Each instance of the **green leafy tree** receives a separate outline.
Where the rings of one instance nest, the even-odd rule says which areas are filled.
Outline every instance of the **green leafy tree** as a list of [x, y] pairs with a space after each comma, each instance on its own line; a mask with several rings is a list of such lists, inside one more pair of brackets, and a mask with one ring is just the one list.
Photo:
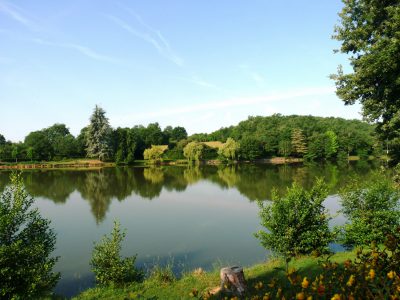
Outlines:
[[12, 157], [15, 161], [16, 163], [18, 160], [18, 156], [19, 152], [18, 150], [18, 146], [14, 144], [12, 148]]
[[144, 159], [148, 160], [153, 163], [158, 162], [162, 160], [162, 155], [166, 149], [166, 147], [165, 146], [157, 145], [152, 145], [151, 148], [147, 149], [146, 148], [143, 154], [144, 158]]
[[292, 150], [292, 145], [290, 141], [288, 140], [281, 140], [279, 143], [279, 154], [285, 157], [289, 156], [291, 154]]
[[400, 83], [398, 79], [400, 71], [400, 66], [398, 62], [400, 53], [400, 45], [398, 41], [400, 28], [400, 9], [398, 0], [373, 1], [369, 0], [346, 0], [340, 14], [340, 24], [336, 26], [334, 38], [341, 42], [340, 52], [350, 55], [349, 60], [354, 72], [345, 74], [340, 65], [337, 74], [330, 76], [336, 81], [337, 95], [347, 104], [361, 103], [363, 115], [367, 120], [377, 123], [377, 129], [382, 139], [392, 141], [395, 146], [391, 154], [394, 161], [400, 161], [400, 136], [399, 132], [400, 126], [399, 116], [400, 112]]
[[99, 243], [95, 244], [90, 264], [95, 275], [96, 282], [105, 286], [122, 286], [129, 283], [140, 281], [143, 277], [143, 273], [134, 266], [136, 259], [136, 255], [131, 257], [122, 258], [120, 254], [122, 246], [121, 244], [123, 241], [126, 235], [125, 231], [121, 231], [119, 222], [114, 221], [114, 226], [110, 236], [105, 235]]
[[257, 140], [251, 137], [244, 137], [240, 142], [240, 155], [243, 159], [248, 160], [254, 160], [261, 157], [262, 151], [261, 143]]
[[36, 131], [29, 133], [25, 138], [24, 143], [27, 148], [31, 147], [33, 148], [34, 158], [36, 160], [51, 160], [53, 156], [53, 148], [51, 144], [47, 135], [42, 131]]
[[270, 249], [285, 258], [288, 263], [292, 257], [301, 254], [309, 254], [313, 252], [322, 253], [328, 251], [328, 244], [333, 240], [333, 236], [329, 229], [328, 222], [329, 218], [325, 209], [323, 203], [328, 194], [327, 185], [321, 180], [317, 180], [313, 188], [309, 191], [304, 190], [301, 186], [295, 183], [288, 189], [285, 196], [279, 197], [274, 190], [271, 202], [266, 202], [258, 201], [260, 209], [259, 215], [261, 220], [261, 224], [267, 231], [261, 230], [255, 234], [265, 248]]
[[383, 242], [388, 234], [394, 234], [400, 224], [400, 208], [399, 206], [400, 194], [391, 180], [387, 179], [383, 174], [376, 174], [374, 180], [366, 182], [353, 181], [344, 189], [340, 193], [343, 214], [347, 217], [348, 221], [344, 226], [342, 239], [344, 244], [349, 247], [357, 245], [368, 245], [373, 241], [379, 244]]
[[96, 105], [93, 113], [90, 119], [90, 125], [88, 126], [86, 140], [86, 150], [88, 157], [95, 158], [102, 160], [109, 158], [111, 154], [111, 128], [109, 124], [108, 120], [105, 115], [105, 111], [100, 107]]
[[297, 128], [296, 128], [292, 131], [291, 142], [291, 146], [293, 154], [297, 156], [302, 157], [307, 153], [307, 146], [306, 144], [304, 135], [301, 129]]
[[41, 217], [37, 208], [31, 208], [34, 202], [33, 198], [29, 197], [24, 188], [20, 173], [13, 173], [10, 177], [11, 183], [0, 196], [0, 299], [35, 299], [50, 294], [59, 279], [60, 275], [52, 271], [57, 258], [49, 257], [55, 248], [56, 237], [54, 232], [50, 227], [50, 221]]
[[189, 143], [183, 148], [183, 153], [185, 157], [188, 161], [199, 161], [202, 157], [204, 146], [203, 144], [198, 142], [193, 141]]
[[31, 162], [33, 159], [34, 155], [34, 151], [32, 147], [28, 147], [27, 152], [27, 157]]
[[237, 157], [239, 153], [240, 149], [240, 144], [233, 139], [232, 138], [228, 138], [221, 148], [218, 150], [218, 154], [229, 160], [235, 160]]
[[171, 132], [171, 138], [173, 141], [177, 141], [177, 142], [181, 140], [187, 139], [188, 134], [187, 133], [185, 128], [184, 127], [176, 126], [178, 127], [174, 127]]
[[329, 159], [335, 156], [338, 150], [338, 147], [337, 136], [334, 131], [328, 130], [325, 134], [325, 148], [324, 146], [325, 154], [325, 158], [328, 159]]

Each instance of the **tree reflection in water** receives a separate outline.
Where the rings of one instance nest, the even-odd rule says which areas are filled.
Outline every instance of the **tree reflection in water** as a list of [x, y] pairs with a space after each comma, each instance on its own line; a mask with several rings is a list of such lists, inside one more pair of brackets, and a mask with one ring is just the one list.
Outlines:
[[[90, 170], [30, 170], [22, 172], [26, 190], [34, 197], [42, 197], [60, 204], [65, 203], [74, 191], [78, 191], [83, 199], [89, 202], [92, 213], [98, 223], [102, 222], [105, 218], [110, 205], [113, 200], [122, 201], [132, 195], [137, 195], [144, 199], [151, 200], [160, 196], [162, 190], [182, 192], [186, 190], [188, 186], [197, 184], [200, 180], [206, 180], [215, 184], [224, 189], [236, 189], [250, 201], [270, 199], [272, 189], [275, 188], [279, 194], [283, 194], [288, 186], [295, 181], [306, 188], [310, 188], [316, 177], [323, 177], [330, 187], [330, 194], [334, 194], [348, 182], [351, 177], [360, 177], [366, 179], [371, 176], [373, 171], [377, 166], [367, 162], [357, 162], [357, 163], [334, 165], [335, 164], [285, 165], [248, 164], [209, 166], [194, 165], [190, 166], [136, 167], [125, 167], [105, 168]], [[9, 182], [9, 171], [0, 171], [0, 193]]]

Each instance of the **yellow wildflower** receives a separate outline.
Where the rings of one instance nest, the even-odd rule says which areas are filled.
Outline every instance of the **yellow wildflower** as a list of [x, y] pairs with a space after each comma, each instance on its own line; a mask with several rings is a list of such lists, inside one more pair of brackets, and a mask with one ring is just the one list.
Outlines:
[[299, 292], [301, 293], [297, 293], [296, 298], [298, 300], [305, 300], [305, 296], [304, 292]]
[[306, 289], [307, 287], [308, 289], [309, 284], [309, 280], [308, 282], [307, 277], [304, 277], [302, 283], [301, 284], [302, 288]]
[[313, 297], [312, 296], [308, 296], [307, 299], [308, 300], [313, 300]]
[[271, 298], [270, 293], [266, 293], [263, 297], [263, 300], [270, 300]]
[[333, 300], [341, 300], [341, 298], [340, 294], [336, 294], [330, 299]]
[[351, 275], [349, 279], [346, 284], [346, 285], [350, 287], [354, 284], [355, 280], [355, 279], [354, 275]]
[[396, 277], [396, 272], [394, 271], [389, 271], [391, 272], [387, 273], [387, 277], [390, 279], [394, 279], [395, 275]]
[[370, 269], [369, 274], [368, 274], [371, 280], [373, 280], [375, 277], [375, 273], [374, 269]]

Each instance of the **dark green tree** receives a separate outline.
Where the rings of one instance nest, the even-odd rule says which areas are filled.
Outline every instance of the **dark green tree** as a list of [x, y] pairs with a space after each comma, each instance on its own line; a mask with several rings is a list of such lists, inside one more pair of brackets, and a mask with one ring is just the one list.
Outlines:
[[178, 127], [174, 127], [171, 132], [171, 138], [172, 140], [177, 142], [184, 139], [187, 139], [188, 134], [187, 133], [185, 128], [180, 126], [176, 126]]
[[257, 140], [251, 137], [244, 137], [240, 142], [240, 156], [242, 159], [249, 160], [254, 160], [261, 157], [262, 152], [262, 148], [261, 143]]
[[53, 156], [53, 148], [47, 135], [42, 131], [36, 131], [29, 133], [25, 138], [24, 143], [27, 148], [31, 147], [33, 150], [34, 155], [33, 159], [38, 160], [51, 160]]
[[25, 191], [20, 174], [14, 173], [10, 177], [11, 183], [0, 196], [0, 299], [36, 299], [51, 293], [60, 276], [59, 274], [52, 271], [57, 259], [49, 257], [55, 248], [56, 237], [54, 232], [50, 227], [50, 222], [46, 219], [42, 218], [37, 208], [32, 208], [34, 200]]
[[337, 74], [330, 76], [336, 81], [337, 95], [347, 104], [353, 104], [358, 101], [362, 104], [363, 115], [367, 120], [377, 123], [377, 129], [382, 139], [392, 141], [392, 150], [390, 154], [395, 162], [400, 161], [400, 111], [400, 83], [399, 79], [400, 69], [400, 43], [398, 42], [400, 29], [400, 8], [398, 0], [343, 0], [344, 5], [342, 10], [339, 14], [341, 23], [335, 28], [334, 38], [341, 42], [340, 52], [350, 55], [350, 63], [354, 72], [345, 74], [340, 65]]
[[90, 119], [90, 123], [88, 127], [86, 139], [86, 150], [88, 157], [97, 158], [100, 160], [105, 160], [111, 156], [111, 134], [112, 130], [109, 124], [108, 120], [105, 115], [105, 111], [100, 107], [96, 105], [93, 113]]

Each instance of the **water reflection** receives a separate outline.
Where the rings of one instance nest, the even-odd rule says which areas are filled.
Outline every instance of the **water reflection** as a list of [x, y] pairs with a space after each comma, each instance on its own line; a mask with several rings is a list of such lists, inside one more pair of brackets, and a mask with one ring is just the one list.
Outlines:
[[[316, 177], [322, 177], [329, 184], [330, 194], [334, 194], [349, 181], [352, 176], [366, 179], [372, 174], [372, 170], [376, 169], [376, 165], [365, 162], [357, 162], [351, 164], [333, 165], [335, 164], [313, 165], [263, 165], [245, 164], [222, 166], [199, 166], [129, 167], [107, 168], [91, 170], [32, 170], [23, 172], [23, 178], [27, 191], [34, 197], [41, 197], [49, 199], [57, 203], [65, 203], [74, 191], [78, 191], [83, 199], [90, 204], [92, 214], [97, 223], [101, 223], [105, 218], [110, 205], [113, 199], [122, 201], [134, 193], [145, 199], [151, 200], [158, 197], [163, 190], [182, 192], [189, 186], [204, 180], [208, 181], [224, 189], [236, 189], [244, 196], [251, 201], [269, 199], [274, 187], [280, 195], [295, 181], [307, 188], [311, 187]], [[0, 174], [0, 192], [7, 185], [9, 178], [9, 172], [3, 170]]]

